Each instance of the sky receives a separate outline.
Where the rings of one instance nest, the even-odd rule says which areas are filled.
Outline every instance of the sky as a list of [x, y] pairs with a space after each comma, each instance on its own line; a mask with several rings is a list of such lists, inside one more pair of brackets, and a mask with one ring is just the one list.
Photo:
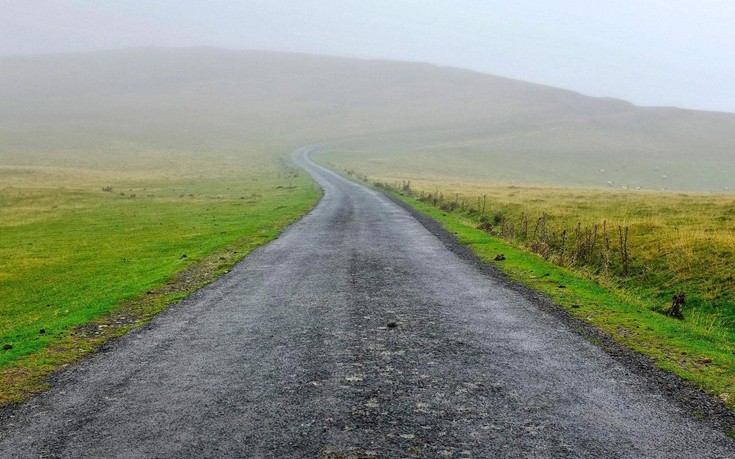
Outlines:
[[578, 91], [588, 95], [622, 98], [640, 105], [660, 105], [735, 112], [735, 2], [729, 0], [277, 0], [0, 0], [0, 55], [73, 52], [134, 47], [214, 46], [232, 49], [258, 49], [425, 62], [459, 67]]

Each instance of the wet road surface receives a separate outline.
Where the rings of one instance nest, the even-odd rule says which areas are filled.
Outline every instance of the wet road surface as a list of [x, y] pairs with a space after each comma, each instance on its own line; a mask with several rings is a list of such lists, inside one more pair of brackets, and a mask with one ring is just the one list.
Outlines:
[[296, 161], [310, 172], [326, 192], [316, 209], [270, 244], [254, 252], [221, 279], [159, 316], [149, 325], [114, 342], [107, 351], [59, 374], [53, 389], [13, 411], [0, 422], [0, 458], [63, 457], [195, 458], [206, 457], [637, 457], [735, 457], [733, 440], [691, 417], [644, 380], [580, 337], [525, 297], [455, 255], [412, 216], [383, 195], [350, 182], [309, 162], [306, 148], [293, 153]]

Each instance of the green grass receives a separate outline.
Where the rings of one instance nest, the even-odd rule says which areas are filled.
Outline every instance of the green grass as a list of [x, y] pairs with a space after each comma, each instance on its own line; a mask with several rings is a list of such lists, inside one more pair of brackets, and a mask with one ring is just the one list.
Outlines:
[[[100, 320], [100, 330], [117, 326], [123, 332], [147, 320], [152, 314], [213, 279], [253, 249], [269, 241], [313, 206], [321, 193], [306, 174], [298, 173], [283, 160], [264, 153], [251, 153], [225, 166], [181, 163], [200, 176], [188, 178], [179, 171], [168, 176], [154, 167], [138, 173], [90, 168], [77, 169], [24, 166], [0, 168], [10, 186], [0, 190], [0, 345], [13, 348], [0, 351], [0, 383], [3, 387], [0, 403], [15, 400], [41, 377], [59, 365], [71, 362], [80, 348], [90, 350], [101, 342], [100, 337], [120, 334], [93, 332], [80, 341], [78, 336], [91, 321]], [[59, 352], [64, 343], [75, 343], [69, 349]], [[128, 310], [127, 314], [110, 316], [114, 311]]]

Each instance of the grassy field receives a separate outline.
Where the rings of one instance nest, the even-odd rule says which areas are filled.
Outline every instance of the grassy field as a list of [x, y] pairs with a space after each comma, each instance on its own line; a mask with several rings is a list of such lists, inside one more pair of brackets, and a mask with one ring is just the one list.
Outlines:
[[[394, 176], [368, 178], [357, 172], [349, 172], [394, 193], [417, 208], [434, 216], [484, 259], [495, 264], [514, 279], [548, 295], [575, 316], [591, 322], [623, 344], [650, 356], [662, 367], [698, 384], [735, 408], [735, 295], [735, 201], [731, 196], [612, 190], [497, 186], [479, 183], [434, 180], [414, 182], [394, 180]], [[671, 317], [672, 296], [684, 293], [685, 303], [681, 307], [683, 318]], [[359, 164], [350, 163], [346, 170], [359, 170]], [[501, 261], [494, 260], [501, 253], [506, 258]]]
[[[676, 110], [642, 116], [637, 126], [634, 120], [621, 121], [612, 115], [596, 121], [565, 122], [550, 120], [536, 123], [500, 122], [477, 126], [469, 123], [462, 129], [435, 129], [427, 132], [415, 130], [343, 141], [328, 146], [323, 156], [325, 160], [344, 165], [353, 165], [362, 173], [389, 181], [408, 180], [415, 182], [448, 182], [550, 187], [560, 186], [658, 191], [662, 190], [721, 193], [735, 190], [735, 165], [731, 142], [725, 140], [726, 125], [716, 118], [698, 114], [677, 119]], [[707, 138], [712, 144], [695, 146], [696, 142]]]
[[[141, 296], [157, 299], [111, 324], [101, 322], [89, 337], [99, 342], [100, 330], [117, 326], [126, 329], [139, 325], [154, 312], [214, 278], [252, 250], [277, 236], [283, 228], [299, 217], [315, 203], [320, 192], [306, 175], [299, 172], [273, 152], [245, 151], [235, 160], [213, 154], [209, 157], [178, 155], [175, 168], [166, 160], [151, 159], [142, 169], [139, 158], [118, 158], [118, 164], [105, 164], [96, 155], [77, 154], [82, 167], [0, 165], [0, 286], [0, 371], [0, 383], [4, 385], [0, 402], [16, 399], [18, 392], [7, 385], [25, 384], [21, 375], [54, 369], [47, 350], [81, 332], [79, 327], [100, 318]], [[182, 279], [180, 274], [204, 269], [210, 272]], [[55, 356], [52, 361], [68, 363], [68, 356]], [[22, 161], [6, 157], [5, 165]], [[76, 347], [91, 344], [77, 342]]]

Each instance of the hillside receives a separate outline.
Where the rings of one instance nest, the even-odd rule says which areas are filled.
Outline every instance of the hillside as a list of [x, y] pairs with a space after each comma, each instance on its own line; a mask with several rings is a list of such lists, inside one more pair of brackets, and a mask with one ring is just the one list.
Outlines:
[[188, 156], [213, 162], [252, 146], [274, 151], [311, 143], [339, 140], [329, 158], [345, 165], [358, 164], [368, 174], [426, 179], [436, 175], [482, 181], [563, 185], [634, 187], [705, 191], [735, 190], [735, 114], [703, 112], [668, 108], [641, 108], [619, 100], [591, 98], [573, 92], [457, 69], [424, 64], [371, 61], [293, 54], [199, 48], [178, 50], [152, 49], [0, 59], [0, 177], [17, 182], [17, 166], [91, 167], [116, 170], [141, 167], [151, 155], [171, 158], [174, 170], [177, 156]]

